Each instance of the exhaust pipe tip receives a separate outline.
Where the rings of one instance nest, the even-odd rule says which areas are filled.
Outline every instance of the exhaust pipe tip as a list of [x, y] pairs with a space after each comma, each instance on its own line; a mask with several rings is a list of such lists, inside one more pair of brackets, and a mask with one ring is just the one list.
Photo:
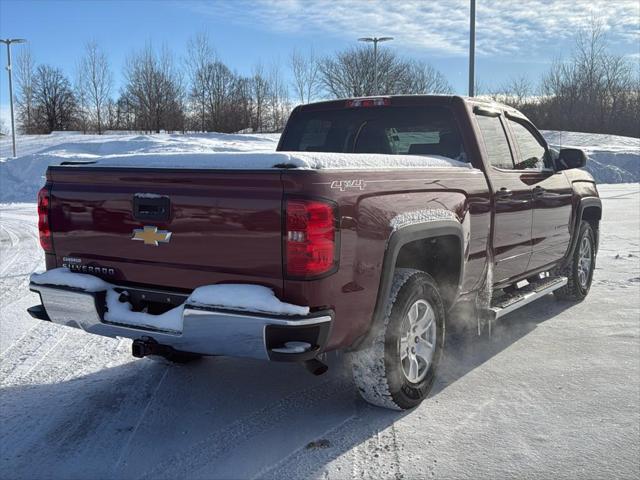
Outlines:
[[303, 362], [305, 367], [307, 371], [316, 376], [322, 375], [328, 371], [328, 366], [322, 362], [316, 359], [311, 359]]

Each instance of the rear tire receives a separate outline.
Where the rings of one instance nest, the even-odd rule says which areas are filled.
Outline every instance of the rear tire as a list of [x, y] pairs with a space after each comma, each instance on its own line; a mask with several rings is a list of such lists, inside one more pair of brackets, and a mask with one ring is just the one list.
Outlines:
[[560, 273], [568, 278], [567, 284], [554, 292], [556, 299], [572, 301], [581, 301], [588, 295], [592, 281], [596, 258], [595, 251], [595, 237], [592, 226], [587, 221], [582, 221], [580, 225], [576, 247], [569, 264]]
[[352, 354], [352, 369], [354, 381], [362, 397], [368, 402], [374, 405], [395, 410], [403, 410], [416, 407], [426, 398], [433, 384], [438, 365], [444, 348], [445, 326], [444, 305], [437, 286], [432, 277], [422, 271], [410, 269], [398, 269], [395, 274], [383, 322], [375, 333], [369, 346]]

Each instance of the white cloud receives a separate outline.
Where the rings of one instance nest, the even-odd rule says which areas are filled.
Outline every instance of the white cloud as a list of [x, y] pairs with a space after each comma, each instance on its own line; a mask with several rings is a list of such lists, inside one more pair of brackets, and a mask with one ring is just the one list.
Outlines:
[[[394, 35], [396, 46], [442, 55], [465, 55], [467, 51], [469, 22], [469, 0], [393, 0], [239, 0], [232, 2], [205, 3], [196, 1], [187, 2], [188, 7], [201, 13], [266, 30], [285, 33], [329, 35], [338, 38], [354, 39], [364, 35]], [[477, 48], [479, 54], [510, 54], [525, 49], [530, 52], [574, 36], [579, 29], [587, 26], [593, 17], [601, 18], [611, 40], [629, 43], [640, 41], [640, 3], [636, 0], [557, 0], [553, 1], [537, 0], [518, 1], [514, 0], [478, 1], [477, 10]]]

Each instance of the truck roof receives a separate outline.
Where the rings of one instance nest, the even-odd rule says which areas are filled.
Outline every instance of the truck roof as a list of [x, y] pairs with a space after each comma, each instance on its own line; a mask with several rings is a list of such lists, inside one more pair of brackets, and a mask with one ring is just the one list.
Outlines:
[[343, 108], [356, 101], [384, 98], [390, 99], [392, 105], [408, 106], [415, 105], [440, 105], [453, 103], [457, 101], [468, 103], [482, 104], [491, 107], [519, 113], [514, 108], [491, 99], [480, 97], [472, 97], [457, 95], [452, 95], [432, 94], [428, 95], [422, 94], [411, 94], [409, 95], [382, 95], [370, 96], [352, 97], [316, 102], [297, 106], [295, 110], [304, 110], [302, 111], [325, 109]]

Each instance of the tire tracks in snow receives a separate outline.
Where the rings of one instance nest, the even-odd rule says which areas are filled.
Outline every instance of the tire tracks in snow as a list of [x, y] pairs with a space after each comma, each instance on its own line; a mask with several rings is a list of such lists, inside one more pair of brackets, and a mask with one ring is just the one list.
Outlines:
[[186, 471], [193, 475], [208, 478], [216, 477], [215, 471], [203, 473], [199, 471], [238, 450], [248, 438], [264, 436], [265, 441], [270, 441], [269, 431], [273, 429], [281, 430], [286, 427], [290, 412], [294, 409], [312, 412], [320, 405], [345, 392], [344, 382], [337, 379], [333, 379], [302, 391], [295, 391], [278, 401], [257, 410], [243, 417], [237, 419], [227, 426], [218, 430], [203, 440], [193, 445], [188, 446], [174, 455], [137, 478], [141, 480], [160, 478], [180, 478]]
[[114, 474], [119, 470], [122, 463], [125, 459], [126, 454], [129, 452], [129, 448], [133, 440], [146, 416], [150, 406], [156, 398], [157, 394], [169, 371], [170, 366], [167, 366], [150, 396], [140, 416], [122, 448], [121, 449], [116, 462], [115, 462], [113, 470]]
[[[366, 480], [389, 479], [403, 479], [400, 452], [402, 447], [394, 423], [401, 414], [382, 410], [365, 404], [362, 400], [357, 400], [356, 413], [337, 426], [323, 433], [321, 438], [328, 443], [328, 448], [318, 449], [300, 448], [274, 466], [256, 475], [253, 479], [270, 480], [278, 480], [282, 478], [309, 478]], [[329, 468], [325, 467], [332, 461], [336, 463]]]
[[[3, 354], [0, 358], [0, 386], [8, 386], [23, 382], [31, 371], [66, 337], [67, 333], [62, 330], [64, 327], [42, 322], [29, 330], [18, 341], [13, 343]], [[53, 342], [54, 346], [50, 347]]]
[[33, 204], [0, 206], [0, 220], [2, 227], [0, 234], [0, 315], [2, 319], [2, 332], [5, 336], [2, 343], [3, 355], [9, 350], [16, 341], [13, 336], [18, 338], [36, 326], [29, 324], [21, 324], [21, 313], [13, 306], [34, 295], [28, 291], [29, 276], [34, 271], [44, 267], [44, 259], [38, 241], [36, 206]]

